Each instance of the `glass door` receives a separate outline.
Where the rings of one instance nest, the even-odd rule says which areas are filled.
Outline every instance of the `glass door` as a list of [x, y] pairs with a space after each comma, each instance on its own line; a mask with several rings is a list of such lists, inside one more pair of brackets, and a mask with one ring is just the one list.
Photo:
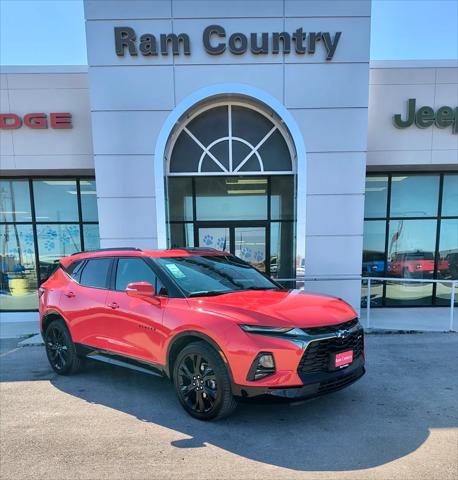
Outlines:
[[244, 260], [262, 272], [266, 272], [266, 227], [233, 227], [234, 231], [234, 254], [238, 257]]
[[263, 272], [269, 273], [267, 238], [267, 225], [251, 225], [230, 224], [218, 225], [214, 223], [198, 223], [196, 226], [195, 237], [197, 246], [202, 247], [214, 248], [221, 251], [227, 251], [239, 257], [259, 270]]

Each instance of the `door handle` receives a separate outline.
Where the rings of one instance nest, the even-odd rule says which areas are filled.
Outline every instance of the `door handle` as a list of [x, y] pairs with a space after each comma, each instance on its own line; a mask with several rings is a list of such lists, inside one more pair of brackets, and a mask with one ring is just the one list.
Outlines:
[[111, 302], [113, 303], [108, 304], [109, 307], [113, 309], [115, 309], [119, 308], [119, 305], [115, 302]]
[[66, 297], [71, 298], [75, 297], [75, 296], [74, 292], [70, 291], [66, 292], [64, 294]]

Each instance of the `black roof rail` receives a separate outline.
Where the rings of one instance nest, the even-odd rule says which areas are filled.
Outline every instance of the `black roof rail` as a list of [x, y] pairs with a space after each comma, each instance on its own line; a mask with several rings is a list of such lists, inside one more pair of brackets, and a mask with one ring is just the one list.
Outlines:
[[142, 251], [142, 249], [135, 247], [111, 247], [109, 248], [104, 248], [92, 250], [82, 251], [72, 253], [71, 256], [80, 254], [85, 253], [92, 253], [110, 251]]

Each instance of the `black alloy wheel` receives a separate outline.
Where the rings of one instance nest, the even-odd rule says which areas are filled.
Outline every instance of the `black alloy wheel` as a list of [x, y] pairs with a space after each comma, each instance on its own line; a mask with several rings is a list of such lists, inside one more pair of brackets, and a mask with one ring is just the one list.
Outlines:
[[77, 355], [73, 342], [65, 324], [60, 320], [55, 320], [47, 327], [45, 334], [45, 346], [48, 359], [54, 371], [59, 374], [64, 375], [74, 373], [81, 367], [81, 360]]
[[188, 413], [201, 420], [207, 420], [224, 417], [230, 414], [236, 406], [236, 402], [232, 395], [230, 379], [226, 368], [219, 354], [210, 346], [203, 342], [197, 342], [189, 345], [180, 352], [174, 366], [174, 381], [179, 400]]

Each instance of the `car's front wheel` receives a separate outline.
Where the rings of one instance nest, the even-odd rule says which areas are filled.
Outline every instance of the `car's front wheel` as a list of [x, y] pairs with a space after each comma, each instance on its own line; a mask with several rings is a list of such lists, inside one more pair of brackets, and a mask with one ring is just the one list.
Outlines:
[[50, 323], [45, 332], [45, 345], [47, 356], [51, 366], [56, 373], [63, 375], [68, 375], [77, 372], [81, 367], [82, 363], [82, 359], [77, 356], [76, 349], [69, 332], [63, 320], [55, 320]]
[[179, 354], [174, 364], [173, 378], [176, 391], [180, 402], [190, 415], [201, 420], [219, 419], [228, 416], [236, 407], [237, 403], [232, 393], [230, 376], [220, 355], [209, 345], [203, 342], [193, 342], [185, 347]]

